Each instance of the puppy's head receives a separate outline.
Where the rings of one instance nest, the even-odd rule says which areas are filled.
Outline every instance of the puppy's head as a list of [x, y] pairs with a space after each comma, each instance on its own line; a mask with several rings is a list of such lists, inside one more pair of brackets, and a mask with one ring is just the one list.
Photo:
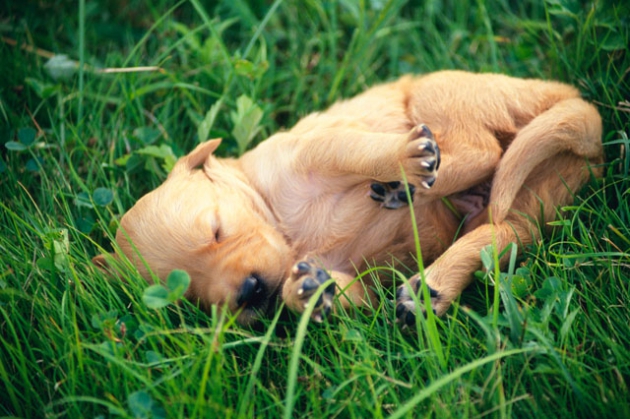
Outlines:
[[[156, 189], [143, 197], [123, 216], [116, 238], [120, 248], [146, 279], [150, 280], [149, 269], [162, 280], [174, 269], [184, 269], [191, 277], [191, 284], [186, 296], [201, 303], [206, 308], [213, 304], [225, 304], [233, 312], [240, 311], [238, 319], [241, 324], [251, 324], [273, 307], [282, 283], [288, 274], [292, 259], [292, 251], [283, 236], [275, 228], [273, 215], [264, 201], [250, 185], [234, 160], [219, 160], [211, 156], [221, 140], [212, 140], [200, 145], [188, 155], [179, 160], [165, 182]], [[104, 256], [97, 256], [93, 261], [100, 265], [106, 264]]]

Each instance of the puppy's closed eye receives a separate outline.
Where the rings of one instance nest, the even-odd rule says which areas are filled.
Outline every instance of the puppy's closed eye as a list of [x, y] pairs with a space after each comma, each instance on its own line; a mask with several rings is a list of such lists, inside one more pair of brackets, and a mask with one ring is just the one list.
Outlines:
[[203, 244], [212, 245], [218, 243], [225, 238], [224, 231], [221, 226], [218, 215], [211, 212], [203, 212], [196, 217], [192, 228], [200, 237]]

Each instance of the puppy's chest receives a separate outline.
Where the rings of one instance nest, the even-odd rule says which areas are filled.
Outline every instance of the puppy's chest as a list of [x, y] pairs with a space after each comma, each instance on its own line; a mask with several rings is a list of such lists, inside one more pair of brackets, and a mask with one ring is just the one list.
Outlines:
[[277, 188], [272, 195], [271, 203], [282, 224], [294, 231], [298, 231], [302, 234], [313, 234], [319, 231], [326, 231], [340, 224], [349, 224], [351, 213], [359, 209], [363, 204], [365, 191], [359, 186], [350, 186], [340, 185], [336, 179], [325, 179], [311, 175], [307, 177], [295, 177]]
[[324, 179], [311, 176], [295, 180], [275, 193], [271, 201], [284, 233], [291, 241], [298, 253], [316, 253], [320, 254], [332, 251], [341, 259], [353, 258], [359, 246], [364, 253], [370, 254], [385, 242], [393, 240], [407, 211], [391, 211], [383, 209], [369, 197], [369, 182], [348, 182], [347, 178], [343, 183], [336, 179]]

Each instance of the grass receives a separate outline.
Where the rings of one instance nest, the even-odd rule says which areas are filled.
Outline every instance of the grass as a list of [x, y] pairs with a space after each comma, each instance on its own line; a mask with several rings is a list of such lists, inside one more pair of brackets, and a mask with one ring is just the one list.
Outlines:
[[[457, 417], [630, 417], [630, 156], [630, 79], [630, 12], [625, 2], [556, 0], [511, 2], [503, 0], [401, 2], [397, 0], [275, 1], [139, 1], [81, 2], [13, 2], [0, 12], [0, 134], [3, 145], [0, 157], [0, 417], [154, 417]], [[553, 233], [529, 248], [502, 273], [492, 267], [500, 249], [489, 250], [483, 257], [489, 268], [442, 320], [419, 320], [417, 333], [403, 333], [395, 326], [391, 291], [381, 289], [382, 303], [368, 312], [335, 314], [326, 324], [312, 325], [303, 319], [269, 319], [261, 330], [243, 329], [219, 308], [207, 315], [188, 302], [155, 310], [142, 301], [146, 286], [128, 266], [120, 267], [126, 282], [110, 281], [89, 263], [92, 256], [110, 248], [119, 217], [143, 194], [160, 184], [174, 160], [205, 138], [222, 136], [222, 155], [234, 155], [307, 114], [375, 84], [409, 72], [422, 73], [445, 68], [502, 72], [518, 76], [563, 80], [577, 86], [602, 112], [607, 161], [604, 179], [593, 181], [564, 212]], [[121, 73], [102, 70], [143, 66], [147, 70]]]

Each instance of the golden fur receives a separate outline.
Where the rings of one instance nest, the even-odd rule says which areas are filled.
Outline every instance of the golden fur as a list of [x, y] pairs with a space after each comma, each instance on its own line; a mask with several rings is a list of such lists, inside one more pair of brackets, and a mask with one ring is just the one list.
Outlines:
[[[116, 241], [145, 278], [150, 279], [149, 268], [162, 280], [173, 268], [187, 269], [193, 281], [187, 296], [206, 304], [226, 304], [233, 311], [240, 310], [239, 319], [244, 325], [257, 319], [259, 314], [274, 308], [273, 301], [279, 294], [289, 308], [301, 312], [312, 294], [330, 275], [338, 285], [336, 291], [329, 287], [316, 305], [313, 317], [320, 320], [328, 313], [332, 293], [343, 293], [340, 302], [348, 307], [348, 300], [359, 306], [374, 297], [367, 276], [355, 281], [355, 275], [368, 267], [393, 264], [417, 267], [413, 228], [408, 207], [380, 203], [384, 186], [401, 189], [394, 182], [402, 180], [401, 168], [415, 189], [413, 204], [426, 272], [423, 276], [431, 292], [431, 306], [440, 316], [471, 281], [471, 274], [480, 267], [480, 250], [493, 242], [500, 250], [512, 242], [524, 245], [532, 242], [542, 226], [556, 218], [558, 207], [572, 203], [573, 195], [584, 184], [602, 161], [601, 120], [595, 108], [581, 99], [576, 88], [554, 82], [518, 79], [500, 75], [445, 71], [418, 77], [406, 76], [394, 82], [377, 86], [350, 100], [339, 102], [324, 112], [308, 115], [287, 132], [278, 133], [238, 159], [217, 159], [212, 154], [221, 141], [211, 139], [180, 160], [164, 184], [139, 200], [122, 219]], [[410, 323], [416, 309], [410, 294], [419, 290], [421, 277], [417, 275], [398, 291], [397, 315], [402, 323]], [[448, 205], [467, 217], [459, 237], [455, 237], [462, 221]], [[94, 259], [100, 266], [108, 263], [102, 255]], [[440, 151], [433, 150], [434, 138]]]

